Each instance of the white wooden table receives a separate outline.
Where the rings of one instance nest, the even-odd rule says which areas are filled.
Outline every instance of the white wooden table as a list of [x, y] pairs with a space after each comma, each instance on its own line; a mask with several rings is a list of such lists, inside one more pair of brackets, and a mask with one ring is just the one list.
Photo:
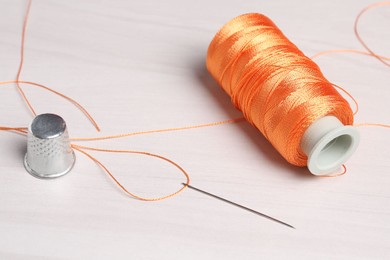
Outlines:
[[[187, 131], [138, 136], [89, 144], [109, 148], [142, 150], [167, 156], [185, 168], [191, 176], [193, 185], [265, 213], [294, 225], [294, 230], [188, 189], [175, 198], [155, 203], [138, 201], [124, 195], [98, 166], [78, 152], [75, 169], [69, 174], [53, 181], [35, 179], [25, 171], [22, 164], [26, 143], [25, 137], [0, 131], [0, 259], [390, 259], [390, 142], [388, 129], [361, 128], [361, 146], [348, 163], [348, 174], [338, 178], [315, 178], [307, 170], [290, 166], [255, 129], [245, 122], [235, 124]], [[204, 66], [207, 47], [213, 36], [224, 23], [243, 12], [260, 12], [266, 14], [308, 55], [335, 48], [361, 48], [353, 33], [353, 21], [359, 11], [372, 1], [298, 1], [214, 0], [182, 1], [178, 0], [110, 1], [64, 1], [34, 0], [27, 31], [25, 65], [21, 78], [44, 84], [72, 97], [85, 106], [102, 126], [102, 135], [215, 122], [240, 116], [226, 95], [210, 77]], [[357, 98], [361, 107], [355, 122], [389, 122], [389, 69], [370, 57], [348, 54], [337, 54], [317, 59], [319, 64], [329, 80], [345, 87]], [[141, 156], [94, 153], [121, 180], [129, 190], [144, 196], [158, 196], [179, 188], [183, 179], [176, 169], [160, 161]], [[0, 0], [0, 80], [14, 79], [17, 71], [21, 28], [26, 1]], [[82, 114], [67, 102], [46, 92], [26, 86], [25, 90], [39, 113], [51, 112], [59, 114], [66, 120], [72, 137], [99, 136]], [[390, 36], [389, 25], [390, 7], [370, 11], [361, 21], [361, 34], [378, 53], [389, 56]], [[1, 125], [27, 126], [32, 118], [13, 86], [0, 86]]]

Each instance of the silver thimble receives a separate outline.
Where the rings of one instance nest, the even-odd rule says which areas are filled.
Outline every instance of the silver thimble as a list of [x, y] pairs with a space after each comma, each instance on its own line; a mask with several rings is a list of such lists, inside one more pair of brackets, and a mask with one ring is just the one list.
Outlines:
[[70, 144], [69, 137], [65, 121], [60, 116], [53, 114], [42, 114], [35, 117], [28, 129], [27, 142], [27, 152], [24, 160], [24, 164], [27, 171], [34, 176], [40, 178], [53, 178], [61, 176], [69, 172], [72, 168], [75, 162], [75, 156]]

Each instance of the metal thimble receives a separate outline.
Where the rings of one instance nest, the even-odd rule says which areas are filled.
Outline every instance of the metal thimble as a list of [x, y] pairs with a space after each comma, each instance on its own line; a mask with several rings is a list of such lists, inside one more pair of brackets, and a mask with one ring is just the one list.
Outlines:
[[61, 176], [69, 172], [72, 168], [75, 162], [75, 156], [71, 146], [65, 121], [60, 116], [53, 114], [42, 114], [35, 117], [28, 129], [27, 140], [27, 152], [24, 160], [24, 164], [27, 171], [34, 176], [40, 178], [53, 178]]

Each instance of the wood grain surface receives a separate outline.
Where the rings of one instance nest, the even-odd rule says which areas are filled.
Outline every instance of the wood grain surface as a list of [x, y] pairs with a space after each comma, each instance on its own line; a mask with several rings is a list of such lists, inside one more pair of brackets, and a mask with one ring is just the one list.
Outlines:
[[[100, 168], [78, 152], [75, 168], [67, 176], [51, 181], [35, 179], [24, 170], [23, 161], [27, 141], [23, 136], [0, 131], [0, 259], [390, 259], [390, 147], [389, 130], [377, 128], [361, 128], [361, 145], [347, 164], [348, 174], [338, 178], [315, 178], [306, 169], [290, 166], [250, 124], [242, 123], [185, 131], [136, 136], [121, 139], [83, 144], [107, 148], [142, 150], [163, 155], [175, 161], [188, 171], [195, 186], [282, 220], [296, 227], [294, 230], [191, 190], [171, 199], [159, 202], [142, 202], [124, 195]], [[353, 33], [353, 21], [360, 10], [372, 2], [367, 0], [323, 1], [197, 0], [85, 1], [34, 0], [27, 30], [25, 64], [21, 79], [44, 84], [77, 100], [87, 108], [103, 128], [99, 134], [82, 114], [67, 102], [49, 93], [27, 86], [23, 87], [39, 113], [51, 112], [61, 115], [67, 122], [71, 137], [85, 137], [184, 126], [220, 121], [242, 116], [205, 70], [205, 56], [209, 42], [220, 27], [231, 18], [246, 12], [260, 12], [270, 17], [295, 44], [309, 56], [321, 51], [347, 48], [362, 49]], [[355, 122], [376, 122], [389, 123], [390, 70], [374, 59], [352, 54], [334, 54], [317, 60], [327, 78], [349, 90], [359, 102], [360, 110]], [[130, 191], [145, 196], [159, 196], [179, 188], [184, 179], [176, 169], [161, 161], [142, 156], [94, 153]], [[0, 80], [14, 80], [17, 71], [22, 23], [27, 0], [0, 0]], [[361, 34], [378, 53], [390, 56], [390, 6], [369, 11], [361, 20]], [[33, 118], [17, 93], [14, 85], [0, 87], [1, 125], [27, 126]]]

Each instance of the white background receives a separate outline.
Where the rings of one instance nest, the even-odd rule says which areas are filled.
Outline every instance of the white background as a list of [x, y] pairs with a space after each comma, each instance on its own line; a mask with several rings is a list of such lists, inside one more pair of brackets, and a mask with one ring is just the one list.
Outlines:
[[[51, 181], [40, 180], [32, 177], [22, 168], [26, 142], [25, 137], [5, 132], [0, 132], [0, 259], [74, 258], [79, 259], [354, 259], [385, 259], [390, 257], [390, 151], [389, 130], [369, 127], [361, 128], [361, 146], [347, 164], [348, 174], [338, 178], [316, 178], [305, 169], [290, 166], [258, 132], [246, 122], [179, 132], [140, 136], [88, 144], [108, 148], [141, 150], [164, 155], [178, 163], [189, 172], [193, 185], [288, 222], [297, 228], [291, 229], [191, 190], [171, 199], [159, 202], [143, 202], [130, 198], [118, 189], [102, 170], [79, 152], [75, 168], [67, 176]], [[362, 49], [353, 33], [353, 22], [359, 11], [372, 1], [313, 1], [207, 0], [189, 1], [178, 0], [108, 1], [58, 1], [38, 0], [33, 2], [27, 31], [25, 65], [21, 78], [47, 85], [77, 100], [87, 108], [103, 128], [98, 134], [84, 116], [70, 104], [51, 94], [28, 86], [24, 88], [39, 113], [50, 112], [59, 114], [66, 120], [71, 137], [94, 136], [199, 124], [239, 117], [228, 97], [210, 77], [204, 66], [207, 47], [217, 30], [231, 18], [246, 12], [260, 12], [270, 17], [294, 43], [309, 56], [321, 51], [344, 48]], [[351, 92], [359, 102], [361, 108], [355, 123], [370, 122], [389, 123], [389, 69], [373, 58], [350, 54], [335, 54], [317, 60], [327, 78]], [[164, 162], [143, 156], [94, 153], [131, 191], [144, 196], [160, 196], [179, 188], [183, 179], [177, 170]], [[20, 35], [26, 1], [0, 0], [0, 80], [15, 79], [19, 58]], [[361, 20], [361, 34], [377, 53], [389, 56], [390, 36], [389, 26], [390, 6], [369, 11]], [[0, 87], [0, 125], [27, 126], [32, 118], [13, 85]]]

